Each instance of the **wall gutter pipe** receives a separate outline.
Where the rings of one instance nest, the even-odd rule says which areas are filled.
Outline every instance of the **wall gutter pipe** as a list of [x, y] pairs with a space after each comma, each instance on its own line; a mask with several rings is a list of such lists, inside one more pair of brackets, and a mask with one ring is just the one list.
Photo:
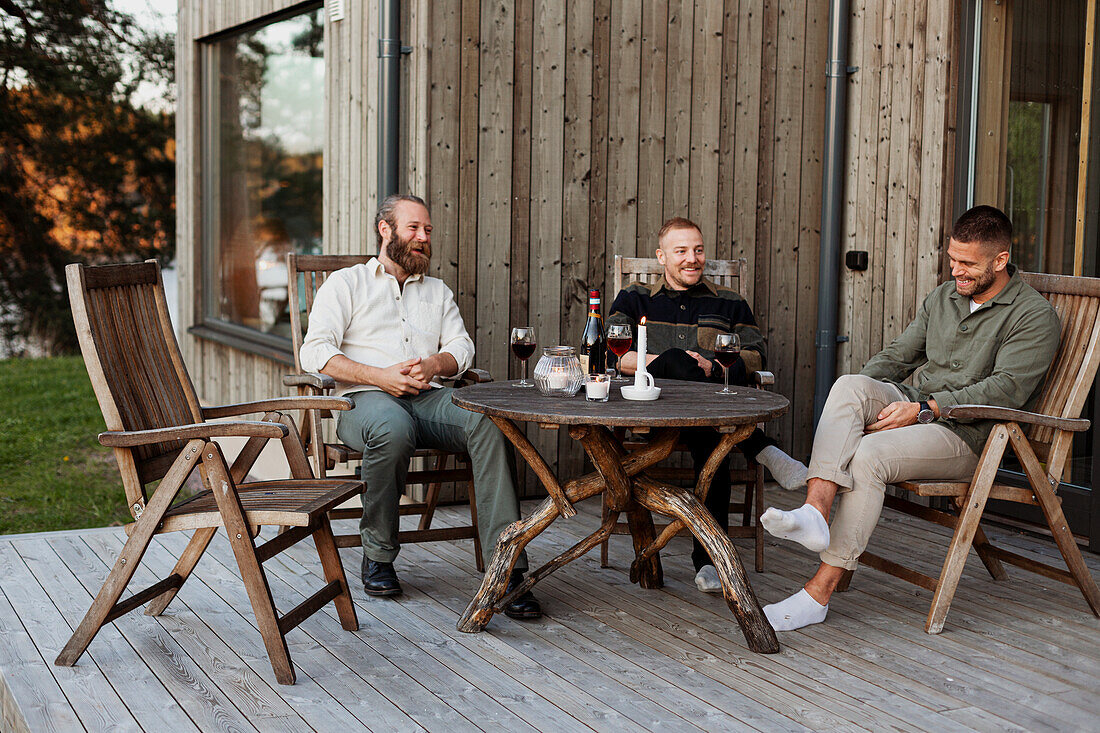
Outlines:
[[378, 148], [377, 183], [379, 204], [387, 196], [398, 192], [399, 150], [399, 124], [400, 60], [403, 50], [400, 38], [400, 0], [379, 0], [379, 34], [378, 49], [379, 71], [378, 112]]
[[816, 427], [830, 389], [835, 380], [838, 336], [841, 233], [843, 215], [847, 80], [850, 71], [847, 65], [849, 29], [849, 0], [830, 0], [828, 35], [828, 60], [826, 66], [826, 107], [821, 210], [817, 329], [815, 341], [816, 359], [814, 402], [814, 423]]

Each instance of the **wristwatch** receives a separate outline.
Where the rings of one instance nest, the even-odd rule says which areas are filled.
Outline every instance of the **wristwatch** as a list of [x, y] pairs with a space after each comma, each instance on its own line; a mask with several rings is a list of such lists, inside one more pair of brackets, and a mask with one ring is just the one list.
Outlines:
[[920, 424], [928, 424], [933, 422], [936, 418], [935, 414], [929, 405], [927, 401], [919, 401], [919, 410], [917, 414], [917, 422]]

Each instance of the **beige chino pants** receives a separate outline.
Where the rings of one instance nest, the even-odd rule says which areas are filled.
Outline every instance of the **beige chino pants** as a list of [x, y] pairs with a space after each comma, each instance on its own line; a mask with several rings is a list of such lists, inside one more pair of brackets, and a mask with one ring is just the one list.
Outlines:
[[846, 375], [839, 378], [831, 389], [815, 434], [808, 476], [832, 481], [839, 485], [839, 501], [830, 529], [831, 543], [819, 558], [828, 565], [855, 570], [880, 516], [887, 484], [911, 479], [966, 480], [972, 476], [978, 459], [964, 441], [942, 423], [919, 424], [865, 434], [864, 427], [876, 421], [880, 411], [891, 402], [908, 400], [894, 385], [861, 375]]

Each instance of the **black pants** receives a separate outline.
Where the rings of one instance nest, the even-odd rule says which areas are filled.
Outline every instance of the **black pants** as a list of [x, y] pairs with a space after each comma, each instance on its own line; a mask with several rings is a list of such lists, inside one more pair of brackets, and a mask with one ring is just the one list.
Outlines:
[[[672, 349], [662, 353], [647, 366], [649, 373], [658, 378], [720, 383], [724, 381], [720, 367], [716, 365], [711, 377], [707, 377], [694, 358], [681, 349]], [[730, 480], [730, 457], [726, 456], [716, 473], [704, 503], [723, 531], [728, 530], [731, 487]], [[684, 428], [681, 433], [681, 439], [688, 447], [692, 458], [696, 478], [719, 441], [719, 433], [711, 428]], [[765, 448], [776, 443], [758, 428], [737, 446], [746, 457], [754, 458]], [[692, 561], [696, 570], [712, 562], [703, 546], [693, 537]], [[742, 361], [738, 360], [730, 369], [730, 384], [747, 385], [747, 374]]]

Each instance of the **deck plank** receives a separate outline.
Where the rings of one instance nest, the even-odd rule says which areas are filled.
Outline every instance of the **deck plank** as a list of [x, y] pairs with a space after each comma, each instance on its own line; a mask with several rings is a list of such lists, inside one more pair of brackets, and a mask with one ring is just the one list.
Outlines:
[[[357, 579], [360, 550], [342, 550], [362, 629], [344, 632], [331, 605], [287, 635], [299, 680], [292, 688], [276, 685], [227, 541], [220, 536], [163, 618], [152, 619], [136, 611], [103, 628], [75, 669], [54, 668], [51, 661], [103, 581], [125, 538], [117, 528], [0, 538], [0, 696], [6, 728], [63, 731], [111, 727], [151, 730], [428, 730], [452, 733], [484, 729], [597, 730], [1058, 730], [1091, 728], [1100, 710], [1094, 687], [1100, 668], [1100, 628], [1075, 589], [1011, 568], [1008, 582], [993, 582], [976, 559], [968, 563], [944, 633], [933, 637], [922, 631], [930, 594], [866, 567], [857, 574], [850, 592], [834, 598], [827, 623], [779, 636], [784, 649], [777, 655], [750, 654], [723, 600], [694, 589], [687, 538], [677, 538], [662, 553], [667, 584], [659, 591], [643, 591], [625, 578], [633, 548], [625, 538], [611, 538], [611, 568], [601, 569], [593, 553], [563, 568], [535, 588], [549, 616], [528, 624], [498, 616], [481, 635], [456, 632], [455, 621], [479, 583], [466, 543], [436, 543], [405, 547], [397, 565], [407, 592], [400, 600], [368, 598]], [[871, 544], [893, 556], [903, 551], [925, 571], [936, 572], [950, 533], [887, 510]], [[816, 557], [788, 543], [770, 542], [766, 552], [767, 572], [748, 576], [763, 603], [796, 591], [816, 564]], [[284, 611], [320, 585], [320, 567], [307, 541], [266, 563], [276, 602]], [[584, 501], [577, 519], [557, 522], [528, 548], [536, 565], [597, 526], [598, 506]], [[187, 541], [185, 532], [156, 537], [133, 586], [168, 572]], [[991, 527], [993, 542], [1039, 560], [1058, 558], [1050, 541]], [[462, 508], [444, 508], [436, 516], [439, 527], [457, 523]], [[768, 503], [791, 506], [802, 498], [769, 489]], [[1100, 575], [1100, 557], [1085, 555], [1089, 569]]]
[[[134, 649], [113, 624], [108, 624], [97, 634], [95, 648], [92, 657], [141, 728], [186, 731], [198, 730], [177, 701], [160, 680], [151, 672]], [[52, 544], [44, 539], [20, 540], [12, 544], [72, 628], [79, 624], [93, 597], [77, 578], [73, 571], [80, 567], [78, 558], [71, 566], [69, 560], [61, 557], [55, 547], [71, 546], [71, 538], [57, 538]]]
[[80, 724], [91, 730], [137, 730], [139, 726], [122, 701], [98, 668], [93, 658], [85, 657], [75, 667], [58, 667], [52, 663], [70, 637], [72, 630], [11, 543], [0, 543], [0, 576], [6, 597], [19, 617], [57, 683], [80, 720]]
[[[204, 619], [213, 617], [213, 610], [201, 609], [196, 613], [186, 602], [188, 585], [197, 579], [193, 578], [183, 588], [166, 613], [154, 620], [135, 610], [113, 622], [122, 630], [133, 624], [142, 624], [148, 619], [164, 628], [168, 635], [191, 660], [208, 673], [217, 672], [211, 678], [212, 686], [222, 693], [228, 705], [223, 707], [223, 712], [228, 714], [230, 705], [243, 725], [262, 731], [301, 730], [305, 724], [273, 688], [273, 674], [269, 666], [266, 673], [272, 677], [272, 684], [258, 674], [212, 631]], [[112, 564], [123, 547], [125, 536], [98, 535], [87, 538], [86, 542], [92, 552], [105, 564]], [[134, 587], [141, 588], [159, 579], [151, 570], [150, 565], [164, 551], [152, 542], [133, 578]]]
[[3, 662], [0, 677], [0, 696], [2, 700], [2, 715], [0, 725], [6, 730], [27, 731], [69, 730], [79, 727], [79, 719], [64, 694], [3, 591], [4, 583], [0, 581], [0, 658]]
[[[586, 680], [585, 688], [606, 702], [636, 710], [648, 709], [653, 717], [645, 723], [651, 727], [717, 730], [749, 725], [748, 721], [741, 720], [716, 706], [672, 686], [643, 667], [622, 657], [613, 650], [579, 634], [562, 624], [559, 614], [543, 623], [524, 623], [500, 618], [507, 640], [514, 648], [555, 674]], [[443, 607], [438, 617], [438, 624], [453, 627], [469, 600], [471, 583], [461, 578], [462, 568], [423, 548], [413, 547], [403, 549], [415, 565], [416, 583], [421, 584]]]

